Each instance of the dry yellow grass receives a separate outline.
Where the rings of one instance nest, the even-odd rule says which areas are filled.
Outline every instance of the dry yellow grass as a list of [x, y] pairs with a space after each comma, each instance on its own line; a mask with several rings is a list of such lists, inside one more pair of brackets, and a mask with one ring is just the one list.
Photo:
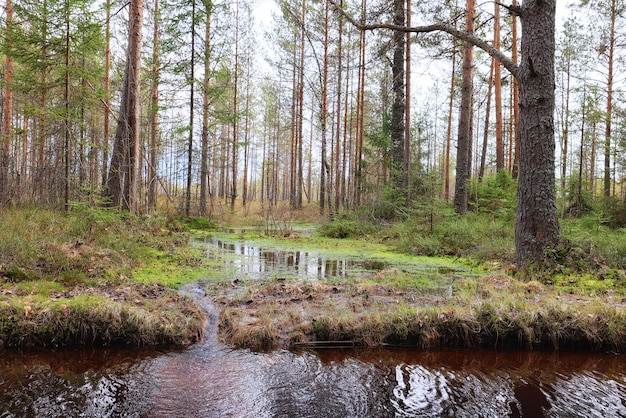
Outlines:
[[[522, 283], [503, 274], [459, 279], [451, 290], [433, 293], [432, 289], [409, 288], [397, 290], [398, 277], [393, 272], [382, 271], [378, 282], [367, 276], [342, 285], [325, 282], [284, 282], [246, 283], [247, 289], [215, 288], [215, 300], [222, 309], [220, 320], [220, 335], [225, 342], [235, 346], [256, 349], [288, 348], [332, 343], [367, 346], [388, 345], [404, 345], [422, 348], [491, 346], [495, 347], [546, 348], [578, 347], [619, 351], [626, 347], [626, 301], [620, 298], [598, 298], [581, 295], [561, 295], [537, 282]], [[394, 275], [393, 287], [384, 282]]]

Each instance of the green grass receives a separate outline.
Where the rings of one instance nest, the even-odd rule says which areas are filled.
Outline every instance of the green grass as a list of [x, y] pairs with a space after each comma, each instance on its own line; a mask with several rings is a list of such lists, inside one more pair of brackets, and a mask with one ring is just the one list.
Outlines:
[[[189, 246], [190, 233], [170, 230], [166, 219], [158, 216], [134, 216], [114, 210], [77, 205], [68, 213], [39, 209], [3, 209], [0, 213], [0, 347], [19, 346], [130, 343], [134, 344], [189, 343], [196, 341], [202, 333], [204, 314], [188, 300], [179, 297], [174, 287], [200, 277], [208, 268], [197, 249]], [[205, 225], [195, 220], [194, 225]]]

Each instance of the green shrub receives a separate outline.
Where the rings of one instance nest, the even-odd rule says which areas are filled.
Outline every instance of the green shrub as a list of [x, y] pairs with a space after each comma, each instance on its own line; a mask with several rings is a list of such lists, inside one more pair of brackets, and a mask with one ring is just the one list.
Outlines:
[[354, 237], [358, 235], [358, 228], [356, 220], [341, 219], [337, 219], [331, 221], [324, 224], [318, 229], [318, 233], [322, 236], [332, 238], [336, 238], [341, 239], [345, 238]]
[[470, 193], [468, 204], [470, 209], [478, 212], [487, 213], [501, 217], [505, 216], [509, 217], [513, 215], [515, 211], [516, 203], [517, 183], [507, 171], [501, 170], [494, 176], [485, 177], [482, 182], [472, 179], [469, 186]]

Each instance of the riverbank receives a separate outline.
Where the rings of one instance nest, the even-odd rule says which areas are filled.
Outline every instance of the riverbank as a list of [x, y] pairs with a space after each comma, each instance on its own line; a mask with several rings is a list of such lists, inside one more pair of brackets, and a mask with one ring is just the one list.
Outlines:
[[626, 297], [610, 295], [602, 296], [562, 293], [538, 282], [521, 282], [502, 273], [494, 272], [479, 276], [459, 278], [442, 291], [420, 286], [413, 277], [397, 270], [389, 269], [375, 274], [364, 274], [342, 283], [327, 281], [292, 281], [272, 280], [264, 283], [240, 282], [228, 287], [210, 289], [221, 311], [219, 325], [221, 339], [229, 345], [260, 350], [283, 348], [343, 346], [374, 346], [389, 345], [427, 349], [449, 347], [490, 347], [495, 348], [550, 349], [575, 348], [620, 352], [626, 347]]
[[104, 209], [80, 207], [67, 214], [38, 209], [4, 210], [0, 213], [0, 349], [12, 347], [49, 347], [123, 344], [142, 345], [188, 345], [201, 340], [205, 319], [205, 313], [188, 298], [179, 296], [176, 288], [179, 284], [193, 280], [210, 267], [189, 248], [189, 234], [181, 230], [181, 225], [165, 218], [133, 217]]

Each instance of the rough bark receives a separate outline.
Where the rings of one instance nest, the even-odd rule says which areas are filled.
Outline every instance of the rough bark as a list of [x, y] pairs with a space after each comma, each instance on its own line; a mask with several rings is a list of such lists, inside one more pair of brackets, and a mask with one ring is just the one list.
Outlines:
[[[473, 78], [473, 44], [465, 40], [463, 53], [462, 72], [462, 87], [461, 107], [459, 116], [456, 172], [454, 206], [455, 212], [461, 214], [467, 212], [467, 185], [470, 175], [470, 160], [472, 133], [472, 126], [471, 122], [472, 116]], [[466, 20], [465, 22], [466, 30], [469, 34], [473, 34], [474, 30], [474, 23], [476, 4], [475, 0], [467, 0], [466, 5]]]
[[555, 0], [528, 0], [523, 3], [522, 26], [521, 60], [518, 74], [520, 103], [520, 142], [518, 194], [515, 240], [518, 267], [523, 267], [541, 260], [546, 249], [556, 245], [559, 237], [555, 190], [555, 152], [554, 127], [555, 83], [554, 79], [555, 33]]
[[70, 45], [71, 41], [70, 34], [70, 14], [69, 5], [66, 1], [65, 20], [65, 63], [64, 86], [64, 102], [65, 106], [64, 125], [64, 207], [67, 212], [69, 210], [70, 198], [70, 187], [71, 157], [71, 145], [70, 136], [71, 130], [70, 101]]
[[[513, 77], [513, 102], [514, 124], [513, 132], [514, 138], [514, 153], [512, 171], [513, 178], [517, 178], [519, 171], [519, 83], [517, 77]], [[518, 18], [514, 13], [512, 16], [511, 31], [512, 55], [511, 57], [514, 64], [517, 65], [519, 60], [518, 57], [518, 33], [517, 22]], [[517, 7], [517, 2], [514, 0], [512, 3], [513, 7]]]
[[102, 150], [103, 154], [102, 175], [102, 185], [106, 187], [108, 179], [109, 140], [110, 132], [110, 78], [111, 56], [111, 49], [110, 45], [111, 35], [111, 27], [110, 23], [111, 15], [111, 1], [107, 0], [105, 4], [106, 12], [105, 41], [104, 95], [105, 93], [104, 102], [103, 129]]
[[[8, 53], [5, 58], [5, 64], [4, 79], [5, 83], [4, 96], [4, 114], [0, 145], [0, 205], [1, 207], [8, 198], [9, 182], [8, 177], [9, 173], [11, 133], [13, 129], [12, 125], [13, 111], [13, 91], [11, 86], [13, 78], [13, 57]], [[6, 20], [7, 42], [10, 47], [13, 19], [13, 8], [11, 0], [7, 0], [6, 5]]]
[[[394, 30], [393, 37], [393, 41], [394, 49], [392, 63], [392, 88], [394, 95], [392, 107], [391, 126], [392, 158], [392, 169], [393, 187], [397, 190], [404, 190], [405, 130], [405, 72], [404, 68], [405, 62], [405, 33], [401, 30]], [[394, 10], [393, 21], [395, 25], [401, 28], [405, 26], [405, 13], [404, 0], [394, 0]]]
[[[406, 33], [406, 64], [405, 79], [405, 128], [403, 170], [403, 186], [408, 192], [409, 184], [410, 151], [411, 135], [411, 42], [410, 33]], [[411, 26], [411, 0], [406, 0], [406, 22], [407, 26]]]
[[139, 146], [139, 103], [140, 73], [143, 14], [143, 0], [132, 0], [130, 4], [129, 36], [128, 51], [124, 77], [120, 111], [116, 130], [114, 148], [107, 183], [107, 192], [111, 200], [111, 204], [133, 212], [137, 211], [137, 187], [139, 172], [138, 168]]

